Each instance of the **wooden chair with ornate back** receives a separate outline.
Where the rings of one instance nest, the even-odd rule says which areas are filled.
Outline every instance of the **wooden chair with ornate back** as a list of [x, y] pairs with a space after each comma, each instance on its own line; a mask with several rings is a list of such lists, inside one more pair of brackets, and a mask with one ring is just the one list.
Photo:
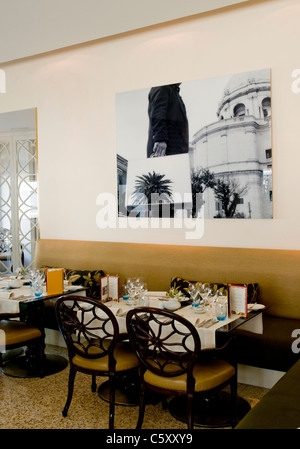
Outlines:
[[138, 360], [128, 341], [120, 341], [119, 326], [116, 318], [110, 309], [100, 302], [90, 298], [72, 295], [65, 297], [60, 297], [55, 304], [55, 311], [58, 325], [67, 345], [70, 365], [69, 378], [68, 394], [66, 403], [62, 412], [63, 416], [67, 416], [68, 410], [72, 399], [75, 376], [78, 371], [92, 376], [92, 391], [96, 391], [96, 376], [108, 376], [110, 385], [109, 400], [110, 404], [109, 421], [109, 428], [113, 430], [114, 424], [115, 392], [115, 377], [117, 373], [131, 370], [138, 367]]
[[236, 368], [227, 361], [216, 358], [213, 350], [210, 357], [209, 351], [201, 351], [201, 344], [199, 335], [193, 324], [182, 317], [171, 312], [154, 308], [140, 307], [130, 310], [127, 314], [127, 329], [130, 341], [136, 353], [139, 360], [141, 384], [140, 406], [137, 428], [141, 428], [143, 422], [145, 407], [145, 391], [146, 387], [163, 395], [172, 396], [186, 395], [188, 429], [192, 429], [194, 425], [193, 412], [193, 399], [195, 393], [206, 395], [231, 384], [232, 408], [232, 424], [235, 425], [235, 409], [237, 393], [237, 377]]

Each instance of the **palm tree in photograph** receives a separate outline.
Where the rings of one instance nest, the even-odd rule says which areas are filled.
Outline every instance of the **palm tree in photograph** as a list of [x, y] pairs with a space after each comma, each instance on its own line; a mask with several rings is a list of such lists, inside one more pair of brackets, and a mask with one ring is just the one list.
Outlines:
[[154, 171], [151, 173], [145, 174], [141, 176], [137, 176], [135, 183], [135, 188], [132, 195], [133, 201], [136, 205], [147, 204], [170, 203], [173, 199], [172, 191], [171, 187], [172, 181], [169, 179], [164, 179], [166, 175], [162, 175]]

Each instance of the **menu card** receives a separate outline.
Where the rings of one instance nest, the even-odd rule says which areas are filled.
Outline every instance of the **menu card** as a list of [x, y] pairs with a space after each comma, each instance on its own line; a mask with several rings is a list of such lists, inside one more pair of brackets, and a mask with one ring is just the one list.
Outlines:
[[111, 300], [119, 301], [119, 276], [109, 275], [100, 278], [100, 298], [102, 302], [105, 302]]
[[58, 295], [62, 294], [64, 290], [63, 283], [64, 272], [63, 268], [58, 268], [56, 269], [47, 269], [46, 272], [46, 285], [47, 295]]
[[247, 286], [241, 285], [234, 285], [230, 284], [229, 287], [229, 313], [231, 314], [235, 314], [246, 317], [248, 313], [248, 303], [247, 299], [248, 291]]

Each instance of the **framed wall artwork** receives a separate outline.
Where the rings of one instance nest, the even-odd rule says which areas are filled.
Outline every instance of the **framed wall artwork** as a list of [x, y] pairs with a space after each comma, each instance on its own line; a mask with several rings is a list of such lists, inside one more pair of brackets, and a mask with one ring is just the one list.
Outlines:
[[140, 216], [149, 216], [159, 209], [158, 204], [169, 204], [170, 216], [175, 217], [184, 213], [186, 216], [196, 218], [200, 216], [209, 219], [272, 219], [272, 156], [271, 133], [271, 79], [270, 68], [207, 79], [177, 83], [116, 94], [117, 159], [119, 207], [119, 216], [125, 216], [133, 212]]

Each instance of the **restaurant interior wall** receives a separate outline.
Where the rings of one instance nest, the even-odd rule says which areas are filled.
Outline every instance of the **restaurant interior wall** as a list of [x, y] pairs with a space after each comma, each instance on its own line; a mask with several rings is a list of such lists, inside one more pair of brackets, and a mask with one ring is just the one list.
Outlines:
[[11, 2], [0, 0], [1, 16], [6, 18], [2, 22], [0, 30], [0, 63], [22, 58], [78, 44], [161, 23], [221, 8], [240, 3], [254, 1], [252, 0], [190, 0], [186, 2], [179, 0], [143, 0], [115, 0], [111, 2], [104, 0], [63, 0], [25, 0], [15, 0]]
[[[37, 107], [39, 208], [40, 238], [138, 242], [186, 245], [300, 249], [299, 228], [300, 212], [298, 194], [300, 187], [300, 179], [298, 175], [300, 130], [299, 123], [300, 94], [297, 81], [300, 76], [298, 43], [300, 39], [300, 5], [298, 0], [272, 0], [263, 2], [255, 1], [154, 26], [43, 54], [6, 63], [0, 65], [6, 76], [6, 91], [0, 94], [0, 112]], [[271, 67], [272, 108], [273, 219], [250, 220], [220, 219], [204, 220], [204, 234], [195, 238], [187, 238], [188, 224], [183, 222], [181, 228], [162, 228], [160, 222], [156, 228], [137, 225], [136, 230], [129, 224], [122, 229], [118, 220], [102, 230], [97, 223], [97, 215], [102, 206], [98, 204], [99, 194], [107, 193], [116, 199], [117, 187], [115, 98], [117, 93], [173, 82], [196, 80]]]

